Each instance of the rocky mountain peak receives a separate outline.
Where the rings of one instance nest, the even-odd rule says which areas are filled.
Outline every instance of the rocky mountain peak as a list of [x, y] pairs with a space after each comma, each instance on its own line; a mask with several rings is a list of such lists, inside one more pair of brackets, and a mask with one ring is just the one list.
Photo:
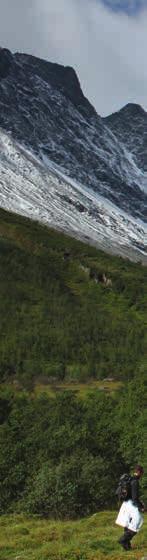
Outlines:
[[138, 116], [144, 117], [147, 116], [147, 114], [145, 110], [139, 104], [133, 103], [128, 103], [118, 111], [114, 113], [108, 117], [109, 119], [113, 118], [117, 115], [118, 116], [124, 117], [124, 118], [128, 116], [133, 117], [131, 118]]
[[147, 173], [147, 112], [138, 104], [129, 103], [126, 105], [122, 109], [103, 119], [103, 121], [115, 135], [125, 146], [129, 150], [133, 157], [136, 164], [143, 170]]
[[13, 56], [11, 52], [8, 49], [0, 47], [0, 79], [6, 78], [9, 75], [10, 69], [13, 63]]
[[88, 113], [89, 116], [92, 116], [96, 114], [95, 110], [88, 100], [85, 97], [82, 91], [79, 80], [75, 71], [72, 67], [68, 66], [64, 66], [59, 64], [50, 62], [33, 56], [24, 54], [16, 53], [14, 56], [16, 61], [22, 66], [24, 71], [30, 75], [36, 75], [40, 78], [45, 82], [64, 94], [64, 96], [71, 100], [72, 103], [83, 113]]
[[146, 255], [145, 228], [147, 212], [147, 175], [144, 170], [147, 161], [146, 150], [147, 129], [145, 111], [141, 117], [139, 108], [130, 105], [106, 119], [101, 118], [83, 94], [78, 77], [73, 69], [25, 54], [16, 53], [12, 55], [7, 49], [0, 49], [1, 68], [0, 91], [0, 206], [40, 219], [54, 226], [73, 233], [81, 238], [98, 243], [104, 248], [127, 255], [130, 247], [131, 255]]

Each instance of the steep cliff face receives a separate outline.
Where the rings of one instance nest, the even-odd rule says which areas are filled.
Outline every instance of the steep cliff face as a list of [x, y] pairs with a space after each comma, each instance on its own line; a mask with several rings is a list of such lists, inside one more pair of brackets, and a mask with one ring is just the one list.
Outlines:
[[[62, 224], [62, 229], [68, 230], [82, 238], [88, 237], [89, 241], [97, 242], [108, 250], [114, 245], [114, 233], [115, 235], [115, 251], [122, 252], [122, 246], [130, 246], [132, 254], [146, 253], [145, 236], [145, 225], [147, 213], [147, 175], [134, 150], [135, 140], [128, 140], [130, 119], [132, 131], [136, 121], [136, 110], [134, 106], [130, 118], [130, 108], [124, 108], [117, 116], [113, 115], [106, 119], [102, 119], [82, 93], [79, 81], [73, 69], [45, 61], [29, 55], [17, 53], [13, 55], [5, 49], [0, 49], [0, 103], [1, 151], [0, 155], [1, 175], [1, 193], [0, 203], [11, 206], [13, 197], [13, 209], [18, 211], [30, 207], [30, 216], [37, 215], [33, 208], [38, 204], [38, 219], [43, 216], [42, 203], [47, 212], [46, 221], [56, 227]], [[55, 188], [50, 200], [51, 187], [54, 181]], [[140, 109], [142, 123], [146, 114]], [[134, 240], [130, 241], [130, 232], [134, 231]], [[75, 212], [76, 229], [73, 225], [73, 216]], [[26, 174], [29, 188], [24, 180]], [[57, 182], [59, 190], [57, 202]], [[121, 134], [119, 122], [121, 122]]]
[[119, 111], [103, 119], [103, 121], [117, 137], [119, 141], [123, 142], [126, 147], [132, 154], [136, 163], [143, 171], [147, 171], [147, 112], [143, 110], [143, 108], [136, 104], [129, 104]]

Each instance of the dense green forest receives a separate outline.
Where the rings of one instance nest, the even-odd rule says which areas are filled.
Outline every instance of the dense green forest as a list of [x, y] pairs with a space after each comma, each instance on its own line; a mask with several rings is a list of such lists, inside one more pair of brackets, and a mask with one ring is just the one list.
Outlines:
[[[120, 258], [110, 256], [96, 249], [28, 220], [0, 210], [0, 370], [1, 374], [0, 395], [0, 512], [22, 511], [51, 517], [76, 518], [116, 505], [115, 492], [119, 475], [139, 461], [147, 468], [146, 416], [147, 344], [147, 268]], [[68, 380], [86, 383], [92, 379], [102, 380], [107, 377], [122, 382], [120, 389], [111, 395], [97, 389], [83, 399], [78, 398], [72, 391], [61, 391], [51, 399], [45, 392], [36, 396], [33, 388], [39, 379], [45, 384]], [[146, 475], [142, 484], [145, 488]]]
[[[115, 399], [105, 393], [97, 391], [83, 400], [79, 399], [71, 392], [62, 392], [53, 399], [43, 394], [37, 398], [23, 393], [18, 395], [1, 389], [0, 398], [0, 509], [1, 513], [14, 510], [58, 518], [74, 518], [89, 514], [105, 508], [116, 506], [116, 499], [115, 492], [120, 474], [127, 470], [138, 461], [142, 462], [145, 468], [147, 462], [145, 438], [146, 431], [145, 380], [142, 375], [141, 380], [135, 379], [127, 384], [121, 392], [121, 398], [117, 395]], [[142, 484], [145, 486], [146, 475]]]
[[84, 381], [90, 378], [102, 379], [108, 376], [118, 380], [130, 380], [136, 371], [140, 376], [140, 371], [146, 367], [147, 329], [147, 268], [117, 257], [113, 257], [66, 236], [23, 218], [0, 210], [0, 364], [1, 380], [15, 377], [26, 385], [31, 383], [36, 376], [45, 376], [48, 380], [65, 379]]

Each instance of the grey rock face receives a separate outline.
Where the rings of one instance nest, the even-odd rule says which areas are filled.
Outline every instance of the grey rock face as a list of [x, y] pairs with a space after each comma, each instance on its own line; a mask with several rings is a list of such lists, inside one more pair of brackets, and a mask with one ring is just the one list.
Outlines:
[[13, 64], [13, 56], [9, 50], [8, 49], [4, 49], [0, 48], [0, 79], [6, 78], [9, 74], [10, 69]]
[[[101, 196], [106, 201], [115, 205], [130, 217], [146, 222], [147, 214], [147, 175], [145, 171], [147, 163], [146, 149], [147, 127], [146, 113], [139, 107], [135, 105], [127, 106], [119, 112], [105, 119], [101, 118], [83, 94], [75, 71], [71, 68], [48, 62], [29, 55], [17, 53], [13, 55], [5, 49], [0, 49], [0, 124], [1, 130], [9, 135], [15, 142], [31, 151], [46, 168], [46, 162], [51, 162], [63, 172], [68, 177], [80, 184], [85, 192], [94, 193], [95, 197]], [[134, 251], [143, 251], [145, 246], [141, 228], [141, 239], [134, 238]], [[99, 221], [103, 219], [99, 214], [98, 208], [93, 205], [90, 214], [91, 220]], [[80, 199], [73, 203], [73, 207], [83, 215], [85, 206]], [[64, 204], [71, 204], [68, 193], [64, 197]], [[114, 231], [114, 223], [110, 229]], [[143, 134], [143, 144], [140, 143]], [[115, 232], [117, 227], [115, 221]]]
[[144, 111], [143, 108], [136, 104], [129, 104], [119, 111], [103, 119], [103, 121], [117, 137], [121, 141], [122, 141], [127, 148], [132, 154], [136, 163], [142, 170], [147, 171], [147, 112]]
[[[0, 126], [11, 133], [16, 140], [32, 148], [36, 154], [44, 154], [63, 167], [71, 177], [83, 183], [134, 215], [144, 219], [147, 213], [145, 192], [139, 188], [142, 180], [141, 174], [130, 159], [130, 155], [125, 149], [125, 144], [120, 137], [121, 143], [110, 129], [110, 121], [107, 122], [109, 129], [82, 93], [78, 79], [73, 69], [44, 61], [28, 55], [18, 54], [13, 56], [8, 52], [2, 52], [2, 75], [7, 70], [8, 74], [0, 84]], [[6, 68], [3, 66], [6, 59]]]

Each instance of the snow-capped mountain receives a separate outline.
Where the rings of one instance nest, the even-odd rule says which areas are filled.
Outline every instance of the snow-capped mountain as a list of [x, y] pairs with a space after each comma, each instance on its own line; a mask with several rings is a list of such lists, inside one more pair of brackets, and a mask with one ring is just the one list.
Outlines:
[[[113, 116], [103, 120], [84, 96], [77, 77], [73, 69], [44, 61], [28, 55], [18, 53], [14, 55], [5, 49], [0, 49], [0, 206], [18, 212], [47, 223], [88, 241], [97, 244], [106, 250], [129, 256], [134, 259], [147, 260], [146, 226], [147, 206], [147, 174], [145, 166], [141, 164], [141, 143], [137, 139], [135, 145], [136, 126], [133, 122], [133, 111], [130, 119], [126, 108]], [[145, 146], [146, 124], [147, 114], [140, 108], [140, 127], [137, 123], [137, 138], [143, 134]], [[121, 127], [117, 124], [121, 119]], [[129, 129], [129, 119], [132, 123]]]

